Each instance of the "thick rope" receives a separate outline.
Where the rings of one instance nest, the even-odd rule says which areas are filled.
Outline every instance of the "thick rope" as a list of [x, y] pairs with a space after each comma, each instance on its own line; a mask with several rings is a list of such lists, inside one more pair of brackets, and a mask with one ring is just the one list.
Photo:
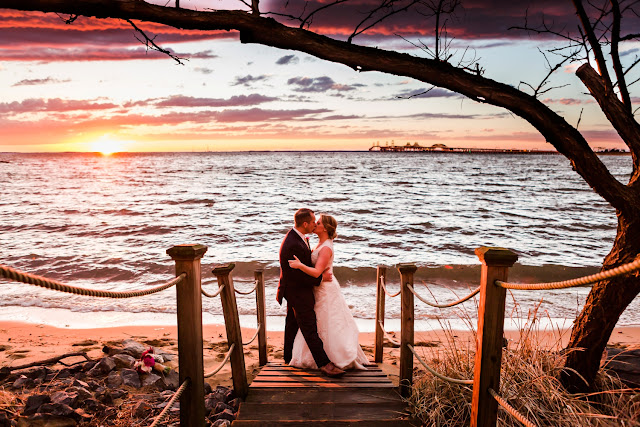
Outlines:
[[491, 388], [488, 389], [489, 394], [497, 401], [499, 405], [503, 407], [506, 411], [523, 424], [528, 427], [536, 427], [536, 425], [530, 421], [524, 416], [509, 404]]
[[176, 391], [163, 410], [153, 422], [150, 427], [155, 427], [159, 425], [163, 420], [166, 416], [170, 409], [178, 398], [179, 398], [189, 384], [189, 379], [187, 378]]
[[256, 332], [255, 334], [251, 340], [245, 343], [246, 342], [243, 342], [243, 346], [246, 346], [251, 344], [257, 337], [261, 329], [261, 324], [259, 324], [258, 323]]
[[222, 290], [225, 286], [225, 284], [221, 285], [216, 292], [212, 294], [210, 294], [203, 289], [201, 288], [201, 293], [205, 296], [210, 298], [214, 298], [218, 296], [221, 292]]
[[399, 346], [402, 344], [401, 343], [392, 337], [384, 328], [382, 321], [378, 321], [380, 327], [385, 337], [392, 343], [397, 346]]
[[480, 292], [480, 287], [477, 288], [468, 295], [456, 301], [446, 304], [439, 304], [428, 301], [419, 295], [414, 289], [411, 285], [407, 285], [408, 288], [414, 295], [417, 298], [421, 301], [430, 306], [438, 308], [448, 308], [462, 303], [468, 300]]
[[214, 375], [220, 371], [224, 366], [229, 359], [235, 347], [235, 343], [230, 346], [230, 347], [223, 360], [217, 368], [211, 372], [208, 373], [204, 375], [204, 378], [208, 378]]
[[385, 294], [390, 297], [392, 298], [398, 296], [401, 292], [401, 290], [394, 294], [390, 294], [387, 289], [385, 283], [384, 277], [380, 277], [380, 283]]
[[435, 376], [443, 380], [454, 383], [468, 385], [472, 385], [474, 381], [472, 380], [467, 380], [457, 379], [445, 376], [437, 372], [427, 365], [424, 361], [416, 352], [413, 346], [407, 343], [407, 346], [413, 354], [422, 365], [425, 369]]
[[254, 287], [250, 291], [246, 292], [239, 291], [239, 290], [234, 288], [234, 289], [237, 294], [244, 295], [248, 295], [252, 293], [256, 290], [258, 285], [258, 281], [256, 279]]
[[19, 271], [6, 266], [0, 265], [0, 277], [15, 281], [33, 285], [57, 291], [87, 296], [109, 298], [127, 298], [144, 296], [159, 292], [178, 284], [187, 276], [185, 272], [162, 285], [149, 289], [144, 290], [120, 292], [116, 291], [109, 291], [75, 287], [39, 276]]
[[636, 259], [635, 261], [615, 268], [592, 275], [570, 280], [558, 282], [523, 284], [495, 281], [495, 285], [506, 289], [525, 290], [541, 290], [560, 289], [588, 285], [606, 279], [629, 273], [640, 269], [640, 259]]

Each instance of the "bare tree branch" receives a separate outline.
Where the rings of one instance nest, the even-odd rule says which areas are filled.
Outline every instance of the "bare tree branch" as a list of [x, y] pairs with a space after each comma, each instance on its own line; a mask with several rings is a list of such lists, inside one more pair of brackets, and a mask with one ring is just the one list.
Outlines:
[[619, 4], [617, 0], [610, 0], [613, 13], [613, 21], [611, 33], [611, 55], [613, 67], [616, 75], [617, 82], [616, 82], [619, 89], [623, 104], [627, 107], [629, 113], [631, 113], [632, 107], [630, 96], [625, 79], [625, 74], [620, 60], [619, 51], [619, 44], [620, 32], [621, 16]]
[[300, 25], [300, 28], [304, 28], [305, 23], [311, 19], [316, 13], [320, 11], [344, 2], [349, 1], [347, 0], [335, 0], [334, 2], [328, 3], [323, 6], [320, 7], [309, 13], [302, 21]]
[[584, 8], [581, 0], [573, 0], [573, 2], [582, 25], [582, 29], [584, 32], [594, 55], [599, 72], [605, 83], [606, 89], [612, 91], [613, 89], [613, 84], [609, 75], [606, 62], [599, 42], [597, 38], [588, 16]]
[[[371, 10], [366, 18], [361, 21], [356, 27], [346, 42], [351, 43], [353, 38], [359, 35], [378, 24], [384, 20], [398, 13], [406, 11], [416, 4], [420, 3], [420, 0], [412, 0], [406, 5], [398, 9], [394, 9], [394, 6], [398, 0], [382, 0], [382, 3], [377, 7]], [[375, 14], [380, 11], [386, 9], [390, 9], [390, 11], [385, 13], [384, 15], [374, 20]], [[372, 19], [371, 23], [365, 26], [364, 23]], [[361, 26], [364, 26], [362, 29]]]
[[185, 65], [182, 61], [186, 58], [181, 58], [175, 55], [170, 51], [162, 48], [155, 43], [154, 39], [148, 37], [145, 32], [138, 27], [129, 19], [124, 19], [145, 39], [142, 40], [136, 36], [136, 39], [145, 45], [148, 49], [155, 50], [164, 54], [175, 60], [179, 65]]

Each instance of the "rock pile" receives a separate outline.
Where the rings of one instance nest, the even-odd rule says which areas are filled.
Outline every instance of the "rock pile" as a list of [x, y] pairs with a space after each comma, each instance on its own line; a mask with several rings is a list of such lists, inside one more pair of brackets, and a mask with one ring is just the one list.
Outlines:
[[[0, 374], [0, 427], [21, 426], [53, 426], [58, 427], [75, 426], [148, 425], [163, 410], [179, 385], [179, 378], [176, 370], [172, 370], [167, 374], [160, 372], [140, 373], [132, 367], [148, 347], [132, 340], [124, 340], [121, 347], [104, 346], [105, 356], [98, 360], [81, 362], [58, 370], [45, 367], [38, 367], [14, 373], [4, 367]], [[214, 426], [228, 426], [235, 418], [240, 402], [231, 389], [219, 386], [213, 391], [210, 385], [205, 383], [205, 405], [208, 424]], [[170, 425], [179, 424], [179, 402], [175, 402], [163, 424]], [[177, 357], [154, 347], [154, 357], [158, 363], [166, 363]]]

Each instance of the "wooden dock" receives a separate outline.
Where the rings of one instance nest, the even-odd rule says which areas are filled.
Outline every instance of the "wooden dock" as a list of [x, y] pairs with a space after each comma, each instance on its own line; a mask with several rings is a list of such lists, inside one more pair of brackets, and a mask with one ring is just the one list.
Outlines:
[[342, 378], [329, 378], [324, 376], [317, 370], [305, 370], [278, 363], [268, 363], [252, 381], [246, 401], [241, 403], [237, 418], [231, 426], [305, 426], [312, 424], [331, 426], [412, 426], [406, 411], [406, 404], [400, 397], [392, 382], [376, 364], [367, 365], [368, 371], [348, 371]]

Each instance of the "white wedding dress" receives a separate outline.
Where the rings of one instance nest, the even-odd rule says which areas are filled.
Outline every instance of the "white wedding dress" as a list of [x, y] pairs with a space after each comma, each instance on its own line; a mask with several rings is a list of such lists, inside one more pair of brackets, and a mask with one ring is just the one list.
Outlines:
[[[339, 283], [334, 275], [332, 282], [323, 282], [318, 286], [314, 287], [315, 306], [318, 334], [323, 343], [324, 349], [329, 359], [338, 367], [342, 369], [355, 369], [366, 370], [365, 364], [369, 363], [368, 359], [362, 350], [358, 342], [359, 330], [341, 291]], [[296, 367], [314, 369], [318, 368], [303, 336], [299, 330], [294, 342], [290, 365]], [[329, 270], [333, 276], [333, 241], [329, 239], [312, 251], [312, 264], [316, 263], [319, 255], [320, 249], [326, 246], [332, 250], [332, 255], [329, 264]]]

